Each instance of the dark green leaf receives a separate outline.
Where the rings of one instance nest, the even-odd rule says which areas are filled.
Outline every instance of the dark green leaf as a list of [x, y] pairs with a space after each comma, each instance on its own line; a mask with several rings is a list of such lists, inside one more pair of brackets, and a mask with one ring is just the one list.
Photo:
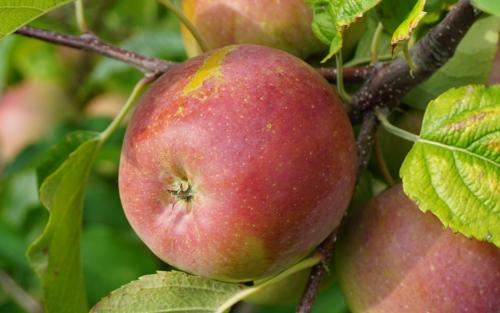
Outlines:
[[[128, 230], [119, 232], [107, 227], [101, 226], [95, 226], [84, 229], [82, 236], [82, 251], [83, 265], [88, 293], [89, 303], [94, 303], [112, 291], [140, 276], [155, 272], [159, 268], [159, 263], [157, 260], [140, 240]], [[107, 207], [102, 204], [99, 208], [102, 210]]]

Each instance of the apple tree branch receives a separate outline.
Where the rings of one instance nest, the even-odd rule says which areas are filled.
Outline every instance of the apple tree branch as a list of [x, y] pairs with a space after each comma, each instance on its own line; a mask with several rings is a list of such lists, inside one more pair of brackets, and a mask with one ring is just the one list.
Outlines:
[[[413, 61], [418, 67], [411, 75], [409, 66], [405, 60], [401, 58], [385, 64], [377, 64], [369, 77], [358, 92], [354, 94], [351, 106], [350, 118], [355, 123], [362, 122], [361, 130], [357, 141], [359, 173], [367, 167], [378, 123], [373, 111], [384, 108], [393, 110], [410, 90], [427, 79], [453, 56], [458, 44], [472, 25], [482, 13], [471, 5], [470, 0], [460, 0], [441, 22], [427, 33], [410, 51]], [[324, 263], [316, 265], [312, 270], [304, 293], [296, 311], [298, 313], [310, 313], [316, 296], [320, 282], [326, 271], [324, 264], [330, 261], [334, 246], [335, 231], [317, 249], [324, 257]]]

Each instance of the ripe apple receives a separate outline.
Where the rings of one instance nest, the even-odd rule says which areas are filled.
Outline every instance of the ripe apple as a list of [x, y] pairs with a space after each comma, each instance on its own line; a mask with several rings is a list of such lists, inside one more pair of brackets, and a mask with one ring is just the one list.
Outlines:
[[29, 80], [9, 88], [0, 97], [0, 163], [8, 162], [12, 160], [23, 148], [41, 138], [48, 133], [65, 112], [63, 107], [66, 103], [64, 94], [60, 87], [52, 83], [36, 80]]
[[341, 236], [336, 249], [336, 262], [337, 275], [351, 311], [355, 313], [386, 313], [391, 312], [406, 313], [425, 312], [448, 313], [500, 313], [500, 249], [488, 243], [474, 240], [444, 228], [440, 221], [430, 213], [423, 213], [403, 192], [401, 185], [397, 185], [374, 199], [349, 221], [345, 233]]
[[[233, 44], [259, 44], [284, 50], [304, 59], [312, 54], [327, 51], [328, 48], [319, 41], [312, 32], [311, 25], [313, 14], [305, 0], [288, 0], [284, 1], [268, 0], [182, 0], [182, 7], [185, 14], [198, 29], [211, 49], [218, 48]], [[188, 55], [192, 57], [200, 53], [200, 49], [188, 30], [183, 26], [181, 30]]]
[[325, 80], [310, 66], [285, 52], [261, 46], [241, 45], [222, 48], [189, 60], [162, 76], [142, 99], [129, 123], [123, 146], [119, 175], [120, 194], [126, 215], [134, 229], [150, 249], [166, 262], [183, 270], [203, 276], [226, 281], [246, 281], [264, 278], [283, 270], [307, 255], [338, 225], [347, 207], [353, 190], [356, 172], [355, 146], [351, 125], [339, 99]]

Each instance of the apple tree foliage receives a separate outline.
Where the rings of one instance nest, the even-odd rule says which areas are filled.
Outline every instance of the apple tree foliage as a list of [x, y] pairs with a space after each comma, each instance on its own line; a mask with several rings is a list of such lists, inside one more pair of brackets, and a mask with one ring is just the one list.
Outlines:
[[[219, 282], [171, 270], [149, 254], [130, 231], [121, 215], [116, 186], [116, 169], [123, 130], [118, 127], [131, 105], [147, 84], [142, 80], [135, 88], [124, 109], [113, 122], [88, 119], [60, 124], [51, 136], [29, 147], [4, 169], [0, 179], [0, 268], [15, 277], [25, 288], [42, 297], [46, 313], [74, 312], [224, 312], [248, 296], [320, 261], [316, 255], [304, 260], [277, 276], [251, 286]], [[473, 4], [490, 15], [479, 20], [464, 38], [450, 61], [406, 96], [402, 104], [426, 111], [420, 135], [393, 129], [394, 133], [415, 142], [400, 171], [405, 193], [417, 202], [422, 210], [434, 213], [445, 226], [459, 233], [500, 246], [500, 86], [483, 86], [492, 68], [498, 41], [500, 6], [497, 1], [473, 0]], [[389, 60], [407, 48], [441, 20], [453, 0], [307, 0], [314, 13], [312, 31], [329, 49], [324, 62], [341, 51], [344, 30], [359, 18], [366, 19], [366, 30], [345, 66], [369, 64], [372, 43], [378, 26], [379, 60]], [[31, 23], [68, 32], [74, 28], [70, 22], [60, 26], [58, 12], [68, 13], [68, 0], [0, 0], [0, 89], [12, 81], [34, 77], [51, 78], [62, 84], [65, 64], [55, 58], [57, 51], [51, 46], [39, 44], [10, 35], [22, 26]], [[104, 14], [97, 8], [91, 14], [103, 14], [103, 31], [122, 47], [148, 55], [179, 61], [185, 58], [175, 19], [154, 2], [143, 4], [133, 1], [116, 1]], [[139, 75], [124, 64], [114, 60], [104, 59], [93, 63], [93, 68], [86, 74], [81, 93], [74, 93], [76, 103], [82, 93], [87, 95], [103, 90], [131, 90]], [[316, 312], [348, 312], [339, 290], [334, 285], [318, 303]], [[367, 172], [357, 189], [371, 194], [379, 192], [385, 185], [380, 179]], [[10, 300], [8, 290], [0, 293], [0, 312], [23, 312]], [[258, 307], [259, 312], [281, 310], [286, 313], [290, 308]], [[137, 27], [125, 33], [121, 30], [130, 26], [131, 20]], [[41, 283], [33, 279], [30, 266], [36, 271]], [[380, 111], [381, 121], [387, 119]]]

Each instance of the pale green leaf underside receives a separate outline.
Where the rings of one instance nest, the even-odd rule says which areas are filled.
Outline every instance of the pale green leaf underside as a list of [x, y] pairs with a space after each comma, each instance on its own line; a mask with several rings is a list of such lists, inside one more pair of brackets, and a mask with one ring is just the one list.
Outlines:
[[86, 312], [87, 304], [80, 257], [80, 238], [84, 192], [89, 173], [99, 144], [98, 133], [79, 132], [69, 136], [68, 140], [55, 147], [50, 155], [51, 157], [44, 165], [44, 170], [54, 168], [50, 171], [45, 171], [42, 175], [43, 181], [40, 188], [40, 200], [50, 212], [49, 220], [42, 234], [29, 248], [28, 255], [31, 263], [41, 278], [44, 294], [44, 301], [47, 313], [69, 312], [76, 313]]
[[500, 26], [500, 18], [494, 17], [488, 17], [479, 20], [473, 25], [457, 48], [453, 57], [429, 79], [412, 90], [404, 100], [404, 102], [414, 107], [424, 110], [429, 102], [450, 88], [463, 86], [471, 84], [480, 84], [484, 83], [490, 73], [497, 48]]
[[400, 174], [403, 180], [404, 190], [410, 198], [414, 199], [423, 211], [430, 211], [437, 215], [444, 225], [469, 237], [489, 241], [500, 247], [500, 86], [489, 87], [479, 86], [469, 86], [450, 90], [430, 103], [425, 115], [420, 138], [403, 163]]
[[500, 16], [500, 1], [496, 0], [472, 0], [472, 3], [480, 9], [488, 13], [498, 16]]
[[330, 47], [329, 53], [323, 61], [327, 60], [337, 53], [342, 47], [342, 36], [344, 29], [354, 22], [356, 19], [361, 18], [363, 14], [378, 4], [382, 0], [308, 0], [309, 5], [313, 9], [314, 15], [312, 26], [312, 29], [317, 38]]
[[405, 19], [397, 28], [394, 32], [391, 40], [391, 44], [394, 48], [400, 42], [409, 40], [414, 30], [418, 25], [421, 20], [425, 15], [424, 9], [426, 1], [424, 0], [418, 0], [414, 7]]
[[64, 4], [73, 1], [71, 0], [0, 0], [0, 39], [13, 32], [22, 26], [28, 23], [34, 19]]
[[183, 313], [187, 312], [194, 313], [222, 313], [227, 311], [230, 307], [248, 296], [293, 274], [316, 264], [322, 259], [318, 256], [314, 256], [299, 263], [273, 278], [254, 287], [249, 287], [239, 284], [225, 283], [176, 271], [164, 272], [158, 272], [157, 274], [144, 276], [120, 288], [101, 300], [90, 312], [95, 313]]

